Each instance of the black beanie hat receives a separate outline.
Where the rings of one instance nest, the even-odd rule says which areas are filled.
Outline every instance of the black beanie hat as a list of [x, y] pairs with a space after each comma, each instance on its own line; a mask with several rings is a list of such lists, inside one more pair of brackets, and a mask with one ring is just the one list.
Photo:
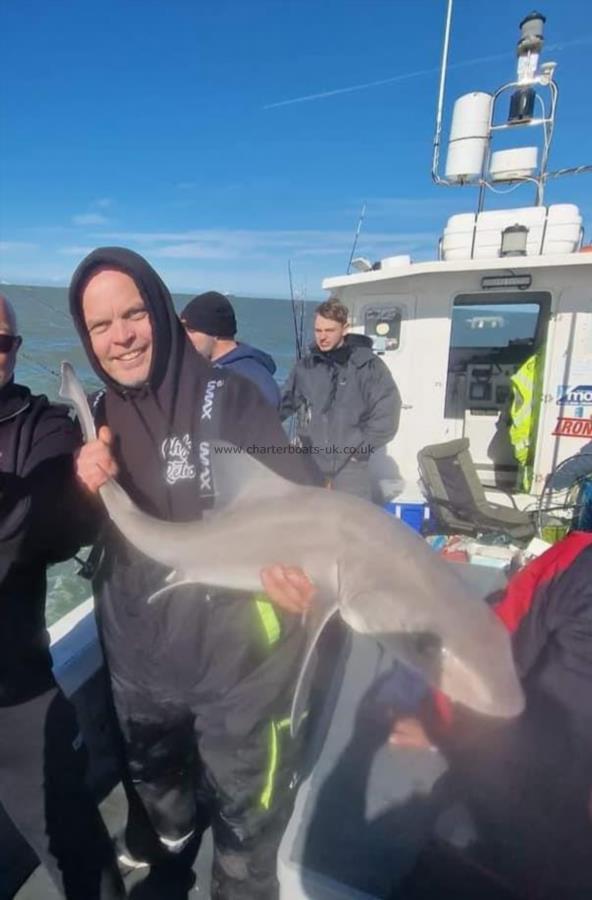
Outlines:
[[184, 324], [191, 330], [201, 332], [211, 336], [228, 339], [234, 338], [237, 328], [235, 314], [231, 302], [222, 294], [214, 291], [210, 291], [195, 296], [186, 306], [181, 313], [180, 317]]

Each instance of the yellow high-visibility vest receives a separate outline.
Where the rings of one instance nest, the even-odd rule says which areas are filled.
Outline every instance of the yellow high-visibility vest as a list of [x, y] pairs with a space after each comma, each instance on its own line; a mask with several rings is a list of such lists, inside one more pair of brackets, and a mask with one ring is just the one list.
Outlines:
[[533, 472], [532, 467], [534, 455], [540, 398], [538, 388], [538, 378], [542, 353], [537, 353], [528, 358], [511, 378], [511, 382], [513, 390], [513, 399], [510, 412], [511, 422], [509, 430], [509, 437], [514, 451], [514, 455], [522, 470], [522, 486], [525, 491], [530, 490]]

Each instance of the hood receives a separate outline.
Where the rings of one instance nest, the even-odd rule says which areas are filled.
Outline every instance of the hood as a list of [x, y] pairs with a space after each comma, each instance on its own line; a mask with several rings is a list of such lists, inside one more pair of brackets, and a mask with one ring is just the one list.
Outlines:
[[225, 366], [236, 362], [240, 360], [253, 360], [262, 366], [272, 375], [276, 372], [277, 367], [272, 357], [267, 353], [244, 343], [239, 343], [235, 349], [213, 361], [215, 366]]
[[325, 352], [320, 350], [315, 343], [311, 344], [310, 349], [310, 355], [314, 358], [326, 364], [338, 363], [343, 365], [351, 361], [355, 366], [360, 367], [364, 365], [374, 358], [373, 346], [373, 342], [371, 338], [365, 335], [359, 334], [347, 334], [342, 347], [332, 351]]
[[184, 330], [176, 314], [170, 293], [157, 273], [143, 257], [128, 249], [117, 247], [106, 247], [96, 249], [83, 259], [74, 273], [70, 287], [69, 298], [70, 311], [91, 365], [101, 381], [114, 390], [127, 393], [130, 389], [124, 389], [103, 370], [95, 356], [82, 314], [82, 294], [90, 278], [101, 268], [113, 269], [129, 275], [137, 286], [147, 308], [152, 326], [153, 338], [153, 350], [151, 367], [147, 384], [152, 389], [159, 388], [164, 379], [171, 360], [176, 360], [186, 340]]
[[351, 353], [350, 359], [353, 364], [359, 368], [374, 360], [375, 356], [373, 349], [373, 339], [368, 336], [360, 334], [348, 334], [345, 339], [345, 346], [349, 348]]
[[[95, 250], [83, 260], [74, 274], [70, 289], [70, 309], [77, 329], [91, 364], [106, 388], [99, 415], [100, 425], [104, 420], [111, 429], [120, 470], [119, 482], [141, 508], [163, 518], [185, 520], [194, 517], [195, 502], [183, 478], [168, 479], [168, 467], [180, 462], [181, 472], [192, 473], [195, 466], [190, 456], [195, 453], [184, 446], [195, 433], [205, 386], [213, 368], [193, 349], [175, 312], [170, 293], [159, 276], [147, 261], [133, 251], [112, 247]], [[144, 300], [152, 325], [153, 350], [151, 367], [146, 384], [133, 388], [124, 387], [107, 375], [96, 358], [82, 317], [82, 293], [92, 274], [102, 267], [124, 272], [132, 278]]]
[[345, 345], [353, 349], [356, 348], [367, 348], [372, 350], [373, 344], [372, 338], [366, 335], [354, 333], [346, 334], [345, 341]]
[[4, 421], [12, 418], [28, 408], [31, 403], [31, 392], [27, 387], [16, 384], [12, 379], [0, 389], [0, 421]]

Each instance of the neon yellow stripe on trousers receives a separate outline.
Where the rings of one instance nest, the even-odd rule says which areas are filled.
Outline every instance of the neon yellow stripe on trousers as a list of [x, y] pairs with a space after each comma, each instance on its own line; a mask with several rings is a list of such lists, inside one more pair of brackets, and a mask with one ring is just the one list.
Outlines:
[[[278, 765], [279, 753], [278, 731], [290, 725], [290, 719], [284, 719], [277, 723], [272, 721], [270, 727], [269, 752], [269, 762], [265, 785], [260, 798], [260, 805], [265, 809], [269, 809], [272, 801], [276, 773]], [[258, 593], [254, 598], [267, 640], [268, 646], [273, 646], [279, 639], [281, 635], [281, 626], [272, 604], [264, 593]]]
[[260, 800], [260, 805], [265, 809], [269, 809], [271, 804], [273, 793], [275, 777], [277, 769], [279, 756], [278, 749], [277, 727], [275, 722], [272, 722], [270, 726], [269, 763], [266, 781]]
[[269, 763], [265, 786], [260, 798], [260, 804], [264, 809], [269, 809], [272, 800], [275, 780], [279, 759], [279, 749], [278, 732], [289, 728], [291, 720], [290, 717], [271, 723], [270, 730], [269, 755]]
[[281, 635], [281, 629], [280, 622], [271, 602], [264, 593], [259, 593], [253, 596], [265, 633], [268, 645], [273, 646], [279, 639]]

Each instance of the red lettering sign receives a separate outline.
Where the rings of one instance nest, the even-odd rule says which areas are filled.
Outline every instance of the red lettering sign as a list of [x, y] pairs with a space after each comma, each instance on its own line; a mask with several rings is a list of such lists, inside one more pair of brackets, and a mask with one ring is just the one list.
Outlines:
[[551, 435], [555, 436], [588, 437], [592, 437], [592, 419], [574, 418], [570, 418], [558, 417], [555, 428]]

